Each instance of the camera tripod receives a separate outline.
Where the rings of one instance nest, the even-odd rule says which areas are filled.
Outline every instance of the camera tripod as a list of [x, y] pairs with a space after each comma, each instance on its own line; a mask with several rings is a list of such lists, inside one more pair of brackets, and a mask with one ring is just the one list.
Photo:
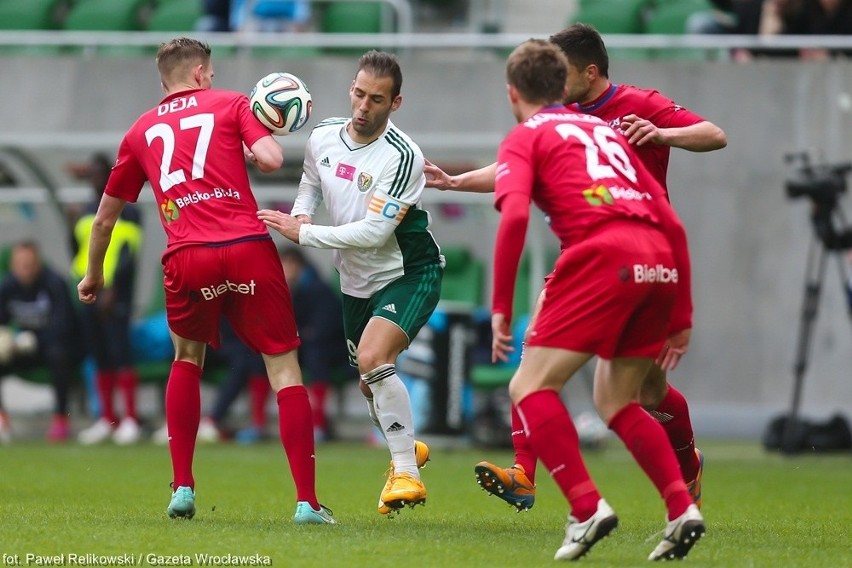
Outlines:
[[[852, 288], [846, 288], [852, 285], [847, 276], [847, 265], [842, 255], [844, 251], [837, 246], [836, 240], [828, 242], [818, 230], [811, 240], [808, 251], [806, 269], [806, 276], [794, 371], [793, 395], [789, 414], [785, 423], [781, 441], [781, 452], [794, 453], [801, 449], [800, 438], [802, 430], [798, 421], [804, 378], [811, 350], [811, 342], [813, 330], [816, 319], [829, 256], [832, 252], [838, 262], [838, 271], [841, 281], [841, 288], [848, 302], [850, 321], [852, 321]], [[837, 210], [833, 212], [843, 221], [842, 212]], [[844, 230], [841, 234], [846, 235], [851, 234]], [[835, 238], [839, 234], [834, 232]]]

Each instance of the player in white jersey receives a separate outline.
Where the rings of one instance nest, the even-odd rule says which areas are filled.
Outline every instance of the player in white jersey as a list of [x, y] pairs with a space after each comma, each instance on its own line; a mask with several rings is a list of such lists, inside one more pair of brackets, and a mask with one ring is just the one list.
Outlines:
[[[385, 437], [392, 457], [390, 472], [377, 508], [381, 514], [395, 513], [405, 505], [425, 504], [427, 493], [418, 471], [429, 457], [424, 443], [415, 441], [410, 398], [395, 369], [396, 360], [431, 315], [439, 299], [444, 260], [429, 230], [430, 218], [419, 202], [425, 185], [423, 154], [415, 143], [389, 121], [390, 114], [401, 106], [402, 73], [394, 55], [371, 50], [360, 58], [356, 76], [350, 88], [352, 119], [334, 118], [323, 121], [313, 130], [305, 154], [304, 171], [296, 200], [290, 215], [268, 209], [257, 212], [260, 219], [289, 239], [304, 246], [333, 249], [343, 295], [344, 321], [351, 362], [361, 373], [361, 390], [367, 399], [371, 418]], [[323, 201], [331, 217], [330, 226], [312, 225], [312, 217]]]

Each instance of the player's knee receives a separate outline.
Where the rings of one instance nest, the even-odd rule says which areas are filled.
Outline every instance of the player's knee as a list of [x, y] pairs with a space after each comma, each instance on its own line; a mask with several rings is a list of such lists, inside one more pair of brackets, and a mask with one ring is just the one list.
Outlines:
[[371, 372], [376, 369], [385, 365], [389, 365], [394, 366], [395, 358], [390, 358], [385, 354], [373, 349], [360, 347], [358, 350], [357, 357], [359, 372], [362, 376]]
[[538, 390], [541, 390], [541, 385], [524, 379], [516, 373], [511, 380], [508, 386], [509, 395], [513, 403], [516, 404], [529, 395]]
[[385, 363], [371, 369], [371, 370], [361, 374], [362, 383], [367, 386], [373, 385], [382, 381], [396, 374], [396, 369], [394, 364]]

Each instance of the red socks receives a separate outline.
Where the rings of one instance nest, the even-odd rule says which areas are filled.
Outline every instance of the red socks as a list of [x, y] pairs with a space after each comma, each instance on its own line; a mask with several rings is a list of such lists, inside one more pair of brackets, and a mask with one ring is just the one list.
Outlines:
[[173, 469], [173, 488], [176, 489], [181, 486], [187, 486], [194, 489], [194, 480], [192, 472], [192, 465], [201, 410], [200, 382], [202, 369], [194, 364], [183, 361], [174, 361], [166, 387], [165, 400], [166, 421], [169, 437], [169, 446]]
[[521, 466], [524, 470], [527, 477], [531, 483], [535, 483], [535, 476], [537, 461], [536, 456], [531, 447], [524, 429], [523, 423], [518, 412], [517, 407], [513, 404], [511, 407], [511, 426], [512, 444], [514, 449], [515, 459], [514, 463]]
[[136, 405], [136, 396], [138, 380], [136, 371], [132, 368], [124, 368], [117, 371], [116, 376], [117, 385], [122, 395], [124, 403], [125, 416], [137, 420]]
[[297, 501], [307, 501], [314, 510], [320, 509], [315, 490], [315, 463], [313, 430], [311, 420], [312, 413], [307, 391], [303, 384], [282, 388], [276, 395], [279, 409], [279, 431], [282, 444], [288, 460], [292, 476], [296, 487]]
[[95, 377], [96, 387], [101, 408], [101, 417], [110, 423], [115, 425], [117, 421], [114, 410], [113, 397], [113, 391], [116, 380], [115, 374], [111, 371], [107, 371], [97, 370]]
[[666, 503], [669, 520], [679, 517], [693, 501], [680, 474], [679, 468], [662, 427], [637, 403], [630, 403], [621, 409], [611, 420], [609, 426], [621, 439], [636, 461], [655, 486]]
[[249, 380], [249, 388], [250, 410], [252, 425], [260, 430], [265, 430], [266, 420], [266, 405], [267, 397], [271, 389], [269, 383], [267, 376], [264, 374], [257, 374], [251, 376]]
[[313, 414], [313, 427], [324, 432], [327, 428], [326, 414], [325, 410], [326, 406], [326, 401], [329, 390], [329, 385], [327, 382], [314, 380], [308, 387], [310, 401]]
[[662, 425], [675, 452], [683, 478], [687, 482], [691, 482], [698, 476], [699, 462], [695, 452], [694, 436], [687, 402], [684, 396], [671, 385], [668, 385], [667, 394], [660, 403], [650, 414]]
[[516, 405], [518, 414], [523, 423], [532, 452], [539, 457], [570, 504], [571, 514], [581, 522], [588, 520], [596, 511], [600, 495], [586, 468], [580, 453], [579, 440], [576, 430], [568, 412], [555, 390], [541, 390], [528, 395]]

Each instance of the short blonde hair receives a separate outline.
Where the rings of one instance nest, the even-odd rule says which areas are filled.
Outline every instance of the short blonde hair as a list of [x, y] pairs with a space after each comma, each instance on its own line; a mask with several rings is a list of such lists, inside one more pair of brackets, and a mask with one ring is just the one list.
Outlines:
[[200, 64], [206, 67], [210, 63], [211, 49], [207, 43], [191, 38], [179, 37], [162, 44], [157, 52], [156, 61], [162, 82], [167, 85], [175, 82], [188, 73], [191, 67]]

